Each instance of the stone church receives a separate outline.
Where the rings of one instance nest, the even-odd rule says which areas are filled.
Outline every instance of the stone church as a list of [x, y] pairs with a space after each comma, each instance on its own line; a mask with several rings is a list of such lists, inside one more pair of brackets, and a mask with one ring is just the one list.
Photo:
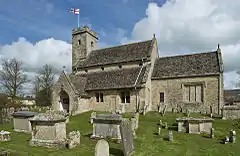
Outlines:
[[150, 40], [107, 48], [98, 49], [98, 34], [85, 25], [83, 28], [73, 29], [72, 34], [72, 74], [67, 74], [63, 71], [53, 88], [52, 101], [52, 105], [53, 109], [64, 110], [73, 115], [92, 110], [101, 111], [111, 111], [132, 112], [144, 110], [145, 111], [158, 111], [161, 106], [165, 106], [168, 111], [179, 109], [190, 109], [193, 111], [204, 111], [219, 114], [223, 105], [223, 65], [221, 51], [219, 47], [214, 51], [185, 55], [165, 57], [158, 56], [158, 45], [155, 36]]

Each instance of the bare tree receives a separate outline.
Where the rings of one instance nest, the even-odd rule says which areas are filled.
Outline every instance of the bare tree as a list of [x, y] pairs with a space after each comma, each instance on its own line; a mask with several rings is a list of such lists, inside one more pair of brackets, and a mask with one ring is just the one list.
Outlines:
[[43, 66], [43, 67], [39, 72], [35, 79], [34, 84], [35, 87], [34, 87], [36, 98], [36, 104], [39, 105], [43, 106], [47, 106], [51, 104], [51, 101], [52, 87], [54, 83], [54, 79], [55, 75], [53, 72], [53, 67], [47, 64]]
[[16, 98], [22, 90], [23, 85], [27, 83], [28, 81], [27, 76], [28, 75], [24, 74], [24, 70], [22, 68], [22, 62], [20, 62], [15, 58], [12, 59], [3, 61], [2, 64], [2, 68], [0, 71], [0, 77], [1, 83], [6, 93], [12, 98], [14, 104]]

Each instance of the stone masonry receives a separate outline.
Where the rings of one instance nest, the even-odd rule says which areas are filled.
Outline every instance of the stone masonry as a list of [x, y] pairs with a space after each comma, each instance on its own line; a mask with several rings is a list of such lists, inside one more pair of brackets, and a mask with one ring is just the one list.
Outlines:
[[[167, 111], [171, 111], [179, 107], [193, 111], [207, 111], [207, 113], [220, 114], [223, 103], [223, 66], [221, 50], [218, 46], [216, 51], [188, 55], [164, 57], [159, 57], [157, 40], [155, 34], [151, 40], [112, 47], [98, 49], [98, 34], [85, 25], [83, 28], [77, 28], [72, 31], [72, 74], [62, 73], [53, 88], [52, 101], [52, 107], [56, 110], [61, 110], [61, 92], [65, 92], [68, 96], [67, 108], [70, 115], [74, 115], [91, 110], [96, 111], [104, 111], [115, 112], [120, 109], [129, 112], [137, 112], [146, 107], [144, 114], [149, 111], [157, 111], [160, 104], [160, 93], [163, 93], [161, 98], [161, 103], [167, 105]], [[187, 100], [186, 94], [184, 90], [186, 85], [196, 88], [198, 102], [192, 100], [194, 95], [191, 88], [191, 99]], [[130, 95], [126, 95], [128, 91]]]

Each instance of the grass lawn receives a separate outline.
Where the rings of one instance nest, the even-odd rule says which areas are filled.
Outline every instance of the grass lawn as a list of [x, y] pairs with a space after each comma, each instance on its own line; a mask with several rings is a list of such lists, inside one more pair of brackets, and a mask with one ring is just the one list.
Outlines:
[[[140, 115], [139, 129], [136, 131], [137, 137], [135, 140], [135, 149], [136, 151], [135, 156], [240, 156], [240, 136], [238, 137], [240, 130], [236, 129], [237, 135], [237, 139], [236, 144], [224, 144], [220, 143], [223, 138], [229, 134], [229, 132], [233, 127], [232, 125], [234, 121], [222, 120], [215, 119], [213, 125], [215, 129], [215, 139], [211, 139], [203, 135], [180, 133], [176, 132], [176, 127], [170, 126], [175, 123], [176, 117], [183, 116], [182, 114], [176, 114], [168, 113], [163, 117], [157, 113], [150, 112], [145, 116]], [[81, 145], [74, 149], [63, 149], [57, 150], [38, 147], [32, 147], [27, 144], [30, 138], [30, 135], [22, 133], [13, 132], [12, 131], [12, 124], [4, 124], [0, 125], [0, 130], [7, 130], [12, 132], [11, 134], [12, 140], [9, 142], [0, 142], [0, 147], [19, 154], [21, 156], [29, 155], [40, 156], [48, 155], [49, 156], [93, 156], [94, 154], [95, 146], [97, 141], [89, 139], [89, 135], [91, 134], [92, 130], [92, 126], [89, 122], [90, 112], [88, 112], [77, 116], [71, 117], [70, 121], [67, 125], [67, 131], [78, 130], [81, 132]], [[167, 137], [168, 131], [163, 128], [160, 136], [155, 135], [158, 129], [158, 125], [160, 118], [163, 122], [167, 121], [170, 129], [173, 129], [174, 141], [170, 142], [164, 139]], [[115, 156], [123, 156], [122, 151], [122, 145], [110, 141], [110, 155]]]

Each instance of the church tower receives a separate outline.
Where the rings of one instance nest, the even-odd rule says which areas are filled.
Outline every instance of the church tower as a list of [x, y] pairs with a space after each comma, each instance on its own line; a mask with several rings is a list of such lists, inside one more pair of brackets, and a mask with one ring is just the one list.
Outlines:
[[72, 34], [72, 71], [74, 71], [77, 67], [78, 62], [84, 61], [88, 55], [92, 50], [96, 50], [98, 46], [98, 37], [97, 33], [91, 30], [90, 30], [88, 26], [84, 26], [83, 28], [73, 29]]

